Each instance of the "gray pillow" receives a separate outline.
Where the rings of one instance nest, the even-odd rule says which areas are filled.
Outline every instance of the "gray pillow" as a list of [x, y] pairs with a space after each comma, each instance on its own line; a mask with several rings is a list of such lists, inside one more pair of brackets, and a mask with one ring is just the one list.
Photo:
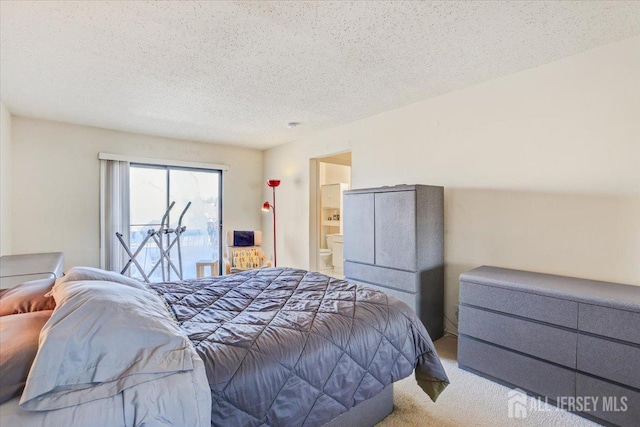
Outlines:
[[0, 404], [20, 395], [24, 387], [31, 366], [38, 350], [39, 335], [42, 328], [52, 314], [51, 310], [9, 315], [0, 317]]

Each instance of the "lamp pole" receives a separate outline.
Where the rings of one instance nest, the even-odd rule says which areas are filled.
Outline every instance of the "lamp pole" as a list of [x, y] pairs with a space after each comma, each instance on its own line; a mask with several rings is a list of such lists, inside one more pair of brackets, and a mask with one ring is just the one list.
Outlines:
[[268, 208], [271, 208], [273, 212], [273, 235], [274, 249], [273, 253], [274, 259], [274, 267], [276, 267], [277, 263], [276, 226], [276, 203], [275, 188], [279, 186], [281, 181], [276, 179], [272, 179], [267, 181], [267, 185], [272, 188], [273, 203], [270, 205], [268, 201], [263, 204], [263, 211], [266, 206], [268, 212]]
[[276, 230], [276, 204], [275, 187], [276, 186], [272, 187], [273, 195], [273, 230], [274, 252], [274, 267], [278, 266], [277, 265], [277, 246], [276, 241], [277, 237]]

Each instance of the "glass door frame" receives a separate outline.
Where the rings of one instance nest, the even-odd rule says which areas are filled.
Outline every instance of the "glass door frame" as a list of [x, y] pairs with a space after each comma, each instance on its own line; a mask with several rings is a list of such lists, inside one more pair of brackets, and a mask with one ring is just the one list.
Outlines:
[[[225, 237], [223, 234], [223, 185], [224, 174], [222, 169], [215, 169], [181, 166], [150, 164], [138, 162], [130, 162], [130, 168], [137, 167], [152, 169], [166, 170], [166, 196], [165, 205], [167, 209], [171, 202], [170, 188], [171, 182], [170, 175], [170, 171], [174, 170], [200, 172], [214, 173], [218, 174], [218, 216], [219, 220], [218, 229], [218, 276], [222, 275], [223, 269], [223, 247], [222, 242]], [[171, 211], [168, 218], [168, 223], [171, 223]], [[166, 236], [167, 242], [168, 243], [170, 236]], [[172, 273], [169, 268], [169, 275]]]

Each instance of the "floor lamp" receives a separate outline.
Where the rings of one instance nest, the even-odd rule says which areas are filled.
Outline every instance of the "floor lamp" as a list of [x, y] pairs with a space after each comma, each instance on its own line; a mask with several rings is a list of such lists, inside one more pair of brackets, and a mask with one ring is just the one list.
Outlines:
[[273, 212], [273, 244], [274, 246], [273, 251], [274, 263], [274, 267], [277, 266], [276, 245], [276, 214], [275, 203], [276, 205], [275, 198], [275, 188], [279, 186], [281, 181], [279, 180], [272, 179], [267, 181], [267, 185], [272, 188], [273, 192], [273, 201], [271, 204], [266, 200], [263, 205], [262, 210], [268, 212], [270, 208]]

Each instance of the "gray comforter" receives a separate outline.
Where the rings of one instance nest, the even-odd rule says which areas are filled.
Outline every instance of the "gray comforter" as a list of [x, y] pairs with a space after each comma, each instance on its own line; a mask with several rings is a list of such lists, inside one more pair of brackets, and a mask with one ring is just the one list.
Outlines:
[[378, 291], [316, 273], [286, 268], [266, 268], [227, 276], [172, 283], [151, 284], [152, 288], [165, 298], [205, 364], [212, 397], [212, 424], [230, 426], [320, 426], [361, 402], [374, 396], [391, 383], [406, 377], [414, 372], [419, 385], [434, 401], [449, 382], [425, 328], [407, 305]]

